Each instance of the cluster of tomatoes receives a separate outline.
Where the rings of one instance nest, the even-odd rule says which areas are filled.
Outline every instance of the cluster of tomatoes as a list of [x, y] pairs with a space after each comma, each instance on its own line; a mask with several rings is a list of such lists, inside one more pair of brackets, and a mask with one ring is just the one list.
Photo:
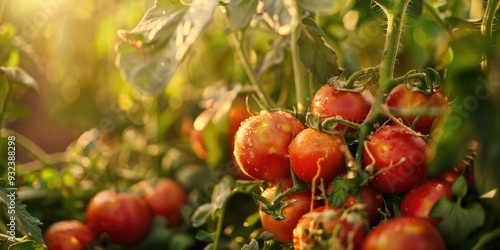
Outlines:
[[86, 223], [76, 220], [59, 221], [51, 225], [44, 234], [45, 243], [49, 250], [84, 250], [90, 244], [96, 241], [103, 240], [113, 244], [127, 246], [135, 244], [143, 239], [150, 229], [155, 216], [163, 217], [167, 222], [169, 227], [174, 227], [182, 221], [181, 209], [187, 201], [185, 189], [177, 182], [171, 179], [159, 178], [153, 181], [141, 181], [132, 186], [128, 192], [120, 193], [110, 190], [102, 190], [93, 197], [87, 205], [85, 216]]
[[[406, 249], [410, 245], [418, 249], [446, 249], [444, 241], [436, 228], [441, 219], [430, 217], [429, 213], [435, 203], [442, 197], [452, 198], [451, 186], [464, 169], [455, 169], [436, 178], [429, 178], [427, 171], [427, 136], [440, 116], [438, 112], [417, 114], [405, 111], [444, 109], [448, 107], [447, 99], [438, 91], [426, 93], [412, 89], [405, 83], [394, 86], [383, 104], [386, 111], [385, 121], [372, 128], [373, 132], [362, 142], [362, 152], [356, 152], [358, 141], [346, 140], [347, 134], [354, 135], [372, 110], [373, 97], [369, 91], [357, 91], [341, 90], [330, 84], [323, 85], [315, 94], [310, 105], [310, 116], [325, 124], [329, 119], [335, 122], [334, 129], [308, 126], [291, 114], [281, 111], [260, 113], [243, 121], [235, 136], [234, 155], [242, 171], [250, 177], [268, 184], [261, 193], [253, 195], [260, 208], [260, 216], [263, 228], [274, 235], [274, 240], [295, 245], [293, 249], [324, 249]], [[399, 208], [401, 216], [389, 216], [383, 198], [398, 196], [402, 198]], [[361, 167], [355, 160], [353, 155], [361, 154]], [[360, 178], [363, 174], [367, 176], [365, 181]]]

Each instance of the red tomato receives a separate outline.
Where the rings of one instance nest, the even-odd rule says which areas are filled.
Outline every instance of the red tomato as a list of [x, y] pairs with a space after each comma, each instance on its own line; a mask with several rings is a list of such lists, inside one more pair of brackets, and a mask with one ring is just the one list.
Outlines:
[[438, 218], [433, 218], [429, 217], [429, 213], [434, 205], [440, 198], [444, 196], [451, 200], [452, 194], [451, 187], [446, 183], [442, 181], [438, 180], [428, 180], [412, 189], [406, 193], [400, 205], [401, 215], [413, 216], [420, 217], [427, 220], [436, 227], [440, 223], [442, 219]]
[[289, 148], [290, 159], [290, 163], [294, 171], [299, 178], [307, 182], [311, 183], [316, 177], [319, 182], [322, 178], [325, 182], [329, 181], [346, 170], [345, 165], [344, 152], [347, 148], [341, 136], [334, 136], [311, 128], [307, 128], [299, 133], [292, 141]]
[[[468, 163], [463, 163], [458, 166], [443, 172], [436, 178], [440, 180], [441, 180], [451, 185], [462, 175], [466, 168]], [[466, 177], [467, 182], [468, 186], [473, 187], [474, 185], [474, 171], [471, 171]]]
[[267, 112], [249, 118], [242, 123], [235, 136], [234, 155], [239, 166], [245, 174], [255, 179], [262, 180], [275, 180], [282, 177], [290, 176], [289, 158], [288, 149], [293, 138], [301, 131], [306, 128], [301, 121], [290, 114], [283, 112], [266, 113]]
[[197, 156], [201, 159], [205, 159], [207, 155], [207, 153], [205, 145], [203, 139], [204, 125], [208, 123], [209, 120], [212, 116], [213, 110], [209, 109], [206, 109], [198, 115], [193, 124], [193, 126], [190, 135], [190, 143], [193, 150]]
[[377, 170], [372, 180], [372, 185], [380, 191], [387, 193], [400, 193], [408, 190], [423, 181], [426, 175], [427, 166], [426, 165], [426, 153], [425, 155], [426, 143], [422, 138], [414, 135], [402, 127], [393, 125], [388, 125], [382, 127], [370, 135], [367, 139], [363, 154], [363, 159], [365, 166], [372, 165]]
[[[362, 94], [358, 92], [342, 91], [337, 90], [333, 85], [325, 84], [316, 92], [311, 102], [311, 110], [313, 117], [334, 117], [339, 116], [348, 121], [356, 123], [362, 123], [370, 110], [371, 106], [365, 99]], [[344, 130], [344, 125], [339, 124], [335, 129]], [[353, 127], [348, 130], [354, 131]]]
[[[355, 212], [342, 212], [335, 208], [323, 206], [316, 209], [302, 216], [293, 232], [293, 242], [295, 250], [316, 249], [360, 249], [362, 241], [366, 234], [364, 223], [361, 215]], [[330, 240], [333, 238], [337, 240]]]
[[445, 250], [446, 248], [444, 240], [434, 226], [433, 226], [425, 220], [415, 217], [402, 216], [394, 218], [375, 227], [368, 234], [363, 242], [362, 247], [363, 250], [432, 250]]
[[180, 184], [173, 180], [165, 178], [160, 178], [155, 181], [150, 182], [148, 181], [142, 181], [134, 185], [132, 189], [140, 193], [145, 200], [154, 215], [163, 216], [168, 222], [169, 226], [174, 226], [179, 224], [182, 219], [181, 208], [186, 204], [187, 198], [186, 192]]
[[[370, 225], [374, 225], [379, 219], [381, 214], [379, 210], [383, 208], [382, 194], [369, 185], [361, 186], [360, 191], [361, 198], [364, 205], [364, 208], [367, 215], [367, 219]], [[340, 208], [349, 208], [358, 203], [357, 197], [349, 193], [345, 202], [338, 207]], [[333, 183], [330, 183], [327, 188], [328, 193], [331, 193], [333, 190]]]
[[[284, 220], [277, 221], [269, 215], [260, 210], [259, 213], [262, 225], [265, 230], [275, 235], [274, 240], [281, 242], [293, 242], [293, 231], [299, 220], [304, 214], [310, 211], [310, 206], [313, 201], [313, 207], [318, 207], [318, 202], [312, 200], [312, 194], [308, 191], [303, 192], [295, 193], [283, 199], [283, 201], [295, 200], [295, 201], [282, 209], [282, 213], [285, 218]], [[275, 197], [276, 191], [279, 181], [276, 181], [263, 191], [262, 196], [270, 200], [271, 200]], [[291, 178], [286, 178], [282, 180], [282, 191], [285, 191], [294, 186]]]
[[[448, 102], [445, 96], [438, 92], [428, 95], [418, 91], [412, 91], [407, 88], [405, 84], [400, 84], [390, 91], [386, 103], [389, 107], [407, 110], [423, 109], [428, 108], [443, 108], [448, 106]], [[433, 124], [438, 117], [435, 115], [428, 115], [420, 117], [415, 126], [415, 131], [425, 134], [429, 134]], [[415, 116], [408, 116], [404, 117], [399, 115], [395, 117], [402, 119], [405, 124], [409, 126], [413, 123], [416, 118]]]
[[145, 201], [139, 197], [131, 194], [119, 193], [109, 190], [105, 190], [96, 194], [91, 200], [87, 206], [86, 213], [87, 222], [91, 229], [98, 234], [107, 234], [112, 243], [122, 245], [130, 245], [139, 241], [147, 233], [152, 221], [152, 215]]
[[245, 98], [244, 96], [238, 96], [235, 100], [232, 108], [229, 114], [229, 132], [227, 141], [229, 150], [228, 152], [230, 157], [230, 168], [228, 172], [238, 180], [252, 180], [248, 176], [243, 173], [236, 160], [233, 153], [234, 151], [235, 137], [236, 133], [240, 126], [240, 124], [252, 115], [247, 110]]
[[44, 241], [47, 246], [48, 250], [85, 250], [87, 244], [89, 244], [95, 239], [95, 235], [88, 225], [76, 220], [67, 220], [65, 221], [60, 221], [53, 224], [47, 229], [44, 235]]

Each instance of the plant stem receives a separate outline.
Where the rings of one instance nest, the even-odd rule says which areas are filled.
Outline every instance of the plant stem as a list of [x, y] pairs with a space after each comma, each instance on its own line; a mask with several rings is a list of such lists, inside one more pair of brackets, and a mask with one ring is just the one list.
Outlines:
[[485, 245], [495, 238], [500, 237], [500, 228], [498, 228], [482, 236], [476, 244], [472, 249], [473, 250], [477, 250], [484, 249]]
[[[495, 13], [498, 8], [499, 0], [489, 0], [487, 4], [485, 12], [485, 16], [483, 19], [481, 26], [481, 33], [485, 38], [486, 41], [490, 48], [493, 43], [492, 32], [493, 28], [493, 24], [495, 17]], [[488, 76], [491, 72], [491, 58], [492, 54], [489, 48], [484, 56], [481, 65], [484, 74]]]
[[6, 109], [8, 102], [9, 99], [12, 91], [12, 89], [9, 84], [8, 82], [7, 85], [7, 92], [3, 101], [2, 104], [0, 111], [0, 128], [2, 128], [3, 124], [4, 114], [5, 116]]
[[27, 138], [20, 134], [12, 130], [2, 129], [1, 132], [2, 136], [7, 134], [10, 135], [15, 136], [16, 140], [16, 144], [20, 145], [23, 148], [27, 150], [29, 154], [33, 156], [44, 165], [51, 165], [50, 156], [42, 149], [37, 145]]
[[242, 44], [233, 31], [230, 36], [230, 40], [233, 44], [233, 48], [234, 48], [247, 75], [251, 84], [255, 90], [255, 91], [259, 97], [266, 105], [272, 109], [274, 108], [274, 104], [261, 82], [259, 81], [254, 73], [247, 57], [243, 50]]
[[446, 23], [440, 15], [438, 11], [427, 1], [423, 1], [424, 3], [424, 8], [428, 10], [431, 15], [440, 26], [444, 28], [449, 37], [454, 37], [454, 35], [451, 31]]
[[297, 112], [302, 115], [305, 115], [308, 107], [309, 91], [309, 86], [303, 83], [302, 69], [300, 65], [300, 61], [298, 48], [297, 43], [297, 28], [292, 30], [290, 37], [290, 45], [292, 60], [294, 79], [296, 95], [297, 107]]
[[218, 247], [220, 239], [222, 233], [223, 225], [223, 220], [225, 212], [226, 205], [224, 203], [224, 206], [222, 210], [218, 215], [217, 217], [218, 217], [216, 229], [215, 233], [216, 235], [213, 245], [213, 249], [219, 249]]
[[[395, 1], [379, 3], [377, 2], [384, 11], [388, 20], [386, 37], [382, 62], [379, 67], [379, 77], [378, 82], [379, 87], [375, 95], [375, 100], [370, 111], [365, 120], [359, 128], [359, 142], [356, 154], [356, 164], [362, 167], [362, 156], [365, 140], [373, 128], [373, 124], [378, 120], [378, 118], [384, 115], [384, 108], [383, 108], [387, 95], [390, 91], [397, 83], [392, 81], [394, 69], [404, 24], [404, 20], [406, 16], [406, 11], [410, 0], [397, 0]], [[384, 6], [383, 4], [387, 4], [389, 6]]]

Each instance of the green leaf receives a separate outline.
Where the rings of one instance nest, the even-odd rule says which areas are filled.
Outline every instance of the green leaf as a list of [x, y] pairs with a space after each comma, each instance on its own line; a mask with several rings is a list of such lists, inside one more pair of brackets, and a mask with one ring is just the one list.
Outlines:
[[456, 180], [452, 186], [452, 192], [456, 197], [461, 198], [465, 197], [465, 196], [467, 193], [467, 182], [464, 176], [462, 175]]
[[315, 1], [307, 0], [297, 0], [298, 5], [303, 8], [307, 10], [312, 12], [327, 13], [333, 11], [334, 3], [336, 1], [328, 0], [313, 0]]
[[[15, 223], [15, 227], [16, 231], [26, 236], [28, 236], [32, 239], [41, 244], [44, 244], [44, 242], [41, 229], [39, 227], [42, 223], [38, 219], [33, 217], [26, 209], [25, 205], [21, 201], [17, 195], [16, 190], [11, 188], [6, 188], [6, 182], [2, 179], [0, 179], [0, 202], [6, 205], [9, 219], [12, 217], [16, 219], [14, 221], [10, 221], [7, 223]], [[10, 182], [8, 186], [13, 186]], [[12, 205], [14, 202], [14, 206]]]
[[337, 56], [333, 49], [328, 45], [324, 39], [324, 33], [316, 23], [311, 18], [304, 18], [302, 21], [302, 32], [297, 42], [299, 49], [300, 57], [301, 61], [306, 68], [308, 72], [310, 72], [318, 83], [325, 84], [330, 77], [339, 75], [340, 71], [336, 61], [337, 60]]
[[287, 0], [263, 0], [262, 14], [263, 18], [268, 25], [280, 35], [284, 36], [290, 34], [292, 30], [294, 30], [298, 23], [298, 15], [297, 6], [292, 3], [287, 3], [286, 4]]
[[216, 209], [221, 209], [230, 195], [234, 193], [235, 182], [233, 178], [230, 176], [224, 176], [218, 184], [216, 184], [212, 193], [212, 204], [215, 204]]
[[249, 244], [245, 244], [241, 249], [242, 250], [259, 250], [260, 248], [258, 242], [258, 241], [253, 238], [252, 239]]
[[196, 0], [188, 7], [182, 5], [177, 1], [161, 1], [157, 0], [154, 7], [149, 9], [139, 24], [131, 31], [119, 31], [119, 35], [125, 41], [117, 46], [118, 53], [117, 60], [117, 65], [121, 72], [123, 78], [144, 93], [149, 94], [159, 94], [172, 78], [176, 72], [191, 45], [201, 36], [207, 26], [212, 20], [217, 4], [217, 0]]
[[250, 23], [253, 17], [256, 13], [257, 3], [258, 5], [258, 0], [231, 0], [227, 8], [229, 18], [231, 25], [230, 31], [245, 29]]
[[260, 66], [258, 70], [257, 75], [261, 75], [270, 69], [274, 66], [279, 65], [284, 61], [285, 57], [285, 51], [287, 48], [289, 44], [289, 40], [285, 37], [280, 37], [276, 39], [275, 39], [272, 45], [272, 48], [266, 53]]
[[215, 238], [216, 237], [215, 232], [211, 232], [211, 233], [204, 230], [200, 230], [196, 233], [195, 238], [198, 240], [204, 242], [213, 242]]
[[18, 67], [4, 67], [0, 66], [0, 75], [4, 74], [10, 84], [16, 84], [24, 86], [36, 92], [38, 92], [38, 84], [34, 78], [33, 78], [26, 72], [22, 69]]
[[338, 177], [333, 180], [333, 186], [334, 186], [329, 198], [330, 202], [330, 203], [333, 207], [337, 207], [344, 203], [345, 202], [347, 198], [352, 185], [352, 184], [349, 180]]
[[439, 218], [443, 218], [443, 219], [437, 228], [443, 236], [444, 239], [450, 244], [456, 246], [465, 241], [472, 232], [484, 224], [485, 214], [483, 207], [477, 202], [469, 204], [464, 207], [461, 206], [462, 199], [458, 198], [455, 202], [449, 201], [446, 197], [442, 197], [434, 206], [430, 213], [430, 217]]
[[168, 249], [184, 250], [191, 249], [195, 245], [195, 241], [193, 237], [185, 233], [179, 233], [174, 235], [172, 241], [169, 245], [170, 246]]
[[39, 242], [31, 241], [24, 241], [26, 242], [21, 242], [10, 245], [8, 249], [11, 250], [44, 250], [47, 248], [37, 243]]
[[205, 224], [209, 219], [213, 217], [214, 214], [217, 209], [215, 205], [211, 203], [206, 203], [197, 208], [195, 212], [193, 214], [191, 218], [192, 226], [195, 227], [199, 227]]

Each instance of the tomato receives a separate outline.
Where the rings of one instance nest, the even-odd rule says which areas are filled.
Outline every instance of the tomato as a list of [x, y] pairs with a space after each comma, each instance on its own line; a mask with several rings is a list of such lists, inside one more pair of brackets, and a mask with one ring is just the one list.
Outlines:
[[145, 201], [139, 197], [135, 195], [123, 193], [119, 193], [109, 190], [103, 190], [95, 195], [91, 200], [87, 206], [86, 213], [87, 222], [91, 229], [98, 234], [107, 234], [112, 243], [122, 245], [130, 245], [135, 243], [142, 239], [147, 232], [152, 222], [152, 215]]
[[375, 227], [367, 235], [362, 245], [362, 250], [399, 250], [403, 249], [408, 250], [445, 250], [446, 248], [444, 240], [434, 226], [433, 226], [425, 220], [420, 218], [404, 216], [394, 218]]
[[213, 111], [212, 109], [206, 109], [198, 115], [193, 124], [193, 126], [190, 135], [190, 143], [193, 150], [197, 156], [197, 157], [201, 159], [205, 159], [207, 155], [207, 150], [203, 140], [204, 125], [208, 123], [209, 119], [211, 119]]
[[238, 96], [235, 100], [232, 108], [230, 112], [228, 117], [229, 121], [229, 129], [227, 142], [229, 151], [228, 151], [230, 158], [229, 173], [237, 179], [240, 180], [252, 180], [248, 176], [243, 173], [236, 160], [233, 153], [234, 149], [235, 137], [236, 133], [240, 126], [242, 122], [251, 116], [247, 109], [246, 105], [246, 101], [244, 96]]
[[48, 250], [85, 250], [87, 244], [89, 244], [95, 239], [95, 235], [88, 225], [76, 220], [67, 220], [63, 221], [60, 221], [53, 224], [48, 228], [44, 234], [44, 240]]
[[165, 178], [160, 178], [154, 181], [142, 181], [134, 185], [132, 189], [141, 194], [154, 215], [160, 216], [164, 218], [168, 221], [169, 226], [174, 226], [179, 224], [182, 219], [181, 208], [186, 204], [187, 198], [186, 192], [182, 186], [177, 182], [173, 180]]
[[[262, 225], [265, 230], [275, 235], [274, 240], [281, 242], [293, 242], [293, 231], [299, 220], [303, 215], [310, 211], [311, 203], [313, 203], [313, 207], [317, 207], [319, 205], [317, 201], [312, 201], [312, 195], [310, 191], [301, 192], [295, 193], [284, 198], [282, 201], [296, 200], [282, 209], [282, 213], [285, 219], [280, 221], [276, 220], [269, 215], [260, 210], [259, 213]], [[274, 181], [268, 188], [263, 191], [262, 196], [270, 200], [272, 200], [275, 196], [279, 181]], [[285, 191], [293, 187], [293, 182], [291, 178], [282, 179], [282, 191]]]
[[[311, 106], [310, 107], [313, 117], [334, 117], [339, 116], [348, 121], [356, 123], [362, 123], [365, 119], [371, 107], [360, 92], [340, 91], [336, 89], [333, 85], [325, 84], [316, 92], [311, 102]], [[340, 124], [335, 128], [339, 130], [344, 130], [344, 125]], [[349, 128], [350, 131], [354, 131], [354, 128]]]
[[[458, 166], [443, 172], [436, 178], [440, 180], [441, 180], [451, 185], [462, 175], [468, 165], [465, 163], [463, 163]], [[467, 183], [469, 187], [474, 187], [474, 171], [470, 171], [470, 172], [466, 177]]]
[[301, 121], [290, 114], [283, 112], [274, 112], [272, 113], [264, 112], [260, 114], [249, 118], [242, 123], [235, 136], [234, 155], [239, 166], [245, 174], [255, 179], [272, 181], [285, 176], [290, 176], [290, 172], [288, 148], [293, 138], [301, 131], [306, 128]]
[[293, 242], [295, 250], [316, 249], [360, 249], [362, 241], [366, 234], [364, 223], [361, 215], [355, 212], [349, 212], [330, 207], [322, 206], [302, 216], [293, 232]]
[[438, 218], [433, 218], [429, 217], [429, 214], [434, 205], [440, 198], [444, 196], [451, 200], [452, 194], [451, 187], [445, 182], [438, 180], [428, 180], [420, 184], [406, 193], [401, 202], [400, 207], [401, 215], [413, 216], [420, 217], [427, 220], [436, 227], [440, 223], [442, 219]]
[[[364, 205], [364, 209], [366, 213], [367, 219], [370, 225], [374, 225], [379, 219], [381, 214], [379, 210], [383, 208], [382, 194], [369, 185], [365, 185], [367, 186], [362, 186], [359, 190], [362, 202], [365, 206]], [[358, 204], [358, 198], [349, 193], [348, 193], [346, 201], [339, 206], [339, 208], [347, 208], [351, 207], [356, 204]], [[333, 183], [330, 183], [327, 187], [327, 192], [330, 193], [332, 192], [334, 187]]]
[[426, 176], [427, 171], [425, 150], [426, 148], [426, 143], [422, 138], [415, 135], [400, 126], [392, 125], [386, 125], [377, 130], [368, 137], [363, 152], [363, 159], [365, 167], [371, 165], [377, 170], [374, 175], [371, 182], [373, 186], [381, 192], [390, 193], [400, 193], [408, 190], [423, 181]]
[[[439, 92], [436, 92], [430, 95], [417, 91], [410, 91], [405, 84], [400, 84], [391, 90], [387, 98], [386, 103], [388, 107], [412, 111], [411, 110], [431, 108], [443, 108], [448, 106], [448, 102], [445, 96]], [[433, 115], [426, 115], [424, 116], [420, 116], [415, 126], [415, 131], [425, 134], [429, 134], [433, 124], [439, 116]], [[396, 115], [396, 117], [401, 119], [406, 125], [411, 126], [417, 117], [413, 116], [406, 116]]]
[[310, 183], [315, 180], [320, 181], [322, 178], [325, 182], [329, 181], [346, 170], [344, 156], [344, 152], [347, 148], [341, 136], [334, 136], [311, 128], [307, 128], [299, 133], [292, 141], [289, 148], [290, 159], [290, 163], [297, 177], [305, 181]]

